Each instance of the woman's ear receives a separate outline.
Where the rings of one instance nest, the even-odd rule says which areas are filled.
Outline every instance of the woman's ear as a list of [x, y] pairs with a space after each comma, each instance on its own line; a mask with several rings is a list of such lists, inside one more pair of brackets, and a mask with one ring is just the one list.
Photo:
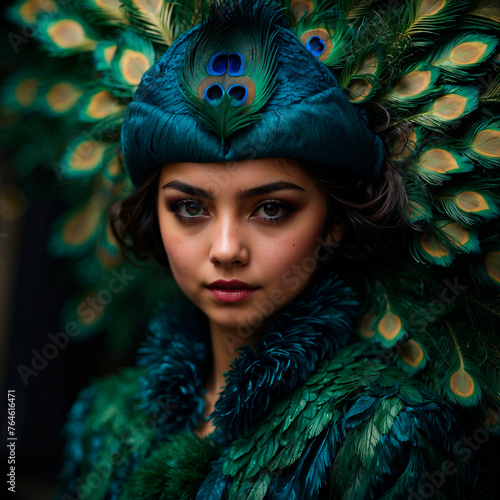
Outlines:
[[338, 214], [332, 222], [330, 230], [327, 234], [325, 242], [326, 244], [334, 246], [338, 246], [342, 239], [346, 230], [345, 224], [342, 218]]

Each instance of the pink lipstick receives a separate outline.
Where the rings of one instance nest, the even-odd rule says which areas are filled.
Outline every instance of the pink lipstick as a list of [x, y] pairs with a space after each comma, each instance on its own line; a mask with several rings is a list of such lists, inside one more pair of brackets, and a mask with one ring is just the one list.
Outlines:
[[253, 294], [258, 288], [244, 282], [237, 280], [232, 280], [228, 281], [222, 280], [216, 280], [207, 286], [210, 294], [217, 300], [223, 302], [236, 302], [244, 300]]

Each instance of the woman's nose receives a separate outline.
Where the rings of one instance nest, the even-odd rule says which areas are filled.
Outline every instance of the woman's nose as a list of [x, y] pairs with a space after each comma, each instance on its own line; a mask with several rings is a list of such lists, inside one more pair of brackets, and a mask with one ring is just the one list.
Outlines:
[[249, 258], [249, 249], [243, 238], [241, 223], [230, 217], [225, 217], [214, 223], [214, 229], [210, 255], [210, 261], [214, 264], [218, 264], [226, 267], [234, 265], [247, 265]]

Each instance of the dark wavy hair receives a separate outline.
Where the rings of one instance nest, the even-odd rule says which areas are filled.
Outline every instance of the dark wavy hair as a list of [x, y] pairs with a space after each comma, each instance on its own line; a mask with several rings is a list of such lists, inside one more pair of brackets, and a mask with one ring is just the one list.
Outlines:
[[[407, 224], [404, 217], [407, 201], [402, 174], [398, 166], [387, 159], [378, 183], [372, 184], [354, 175], [311, 163], [299, 162], [300, 167], [327, 193], [327, 215], [323, 237], [327, 234], [336, 220], [340, 219], [344, 223], [346, 230], [341, 242], [334, 250], [333, 257], [353, 260], [382, 259], [390, 258], [402, 248], [406, 235]], [[168, 260], [162, 242], [157, 213], [157, 193], [160, 171], [159, 167], [135, 192], [126, 198], [115, 203], [110, 210], [111, 228], [117, 240], [124, 250], [131, 253], [141, 261], [153, 257], [162, 265], [168, 268]]]

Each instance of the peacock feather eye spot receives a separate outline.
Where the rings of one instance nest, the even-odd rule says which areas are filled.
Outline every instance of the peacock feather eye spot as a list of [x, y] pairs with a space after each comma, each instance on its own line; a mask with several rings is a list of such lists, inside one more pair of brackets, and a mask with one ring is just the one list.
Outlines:
[[220, 76], [225, 74], [227, 70], [228, 66], [228, 55], [225, 53], [218, 53], [213, 55], [207, 65], [207, 71], [210, 75], [215, 76]]
[[227, 90], [227, 94], [233, 99], [232, 104], [234, 106], [240, 106], [244, 104], [247, 98], [248, 94], [248, 89], [244, 86], [240, 84], [237, 84], [232, 86]]
[[229, 76], [241, 76], [244, 71], [245, 62], [243, 54], [238, 53], [230, 53], [228, 60], [228, 67], [227, 71]]
[[215, 83], [206, 88], [206, 89], [203, 95], [203, 98], [212, 104], [217, 105], [224, 93], [224, 89], [219, 83]]
[[320, 37], [315, 35], [316, 36], [311, 36], [308, 40], [306, 44], [306, 49], [311, 52], [314, 56], [318, 57], [319, 56], [324, 52], [326, 48], [326, 44], [325, 43]]

